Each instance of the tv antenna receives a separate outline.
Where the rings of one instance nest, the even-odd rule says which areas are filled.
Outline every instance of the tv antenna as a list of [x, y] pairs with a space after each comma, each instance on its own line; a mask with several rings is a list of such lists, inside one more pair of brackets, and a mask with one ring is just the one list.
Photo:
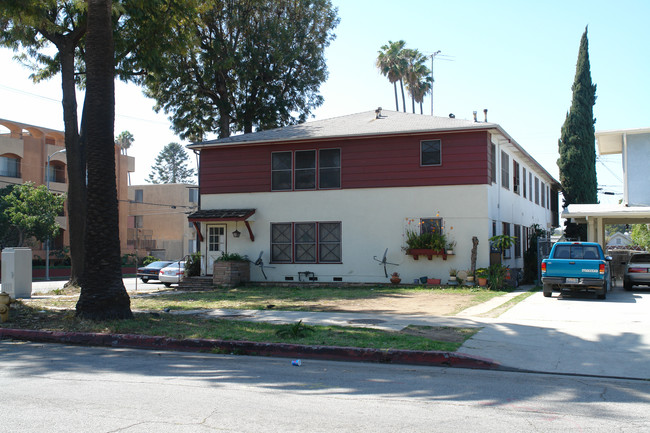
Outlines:
[[450, 56], [441, 54], [441, 50], [438, 50], [428, 55], [431, 59], [431, 117], [434, 113], [433, 94], [433, 86], [435, 81], [433, 71], [434, 59], [438, 58], [439, 60], [454, 61], [454, 56]]

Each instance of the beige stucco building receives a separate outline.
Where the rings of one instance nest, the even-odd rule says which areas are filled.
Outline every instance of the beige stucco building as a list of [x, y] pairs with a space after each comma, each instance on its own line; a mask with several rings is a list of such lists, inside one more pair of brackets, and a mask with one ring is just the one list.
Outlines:
[[128, 247], [140, 257], [148, 255], [152, 255], [161, 259], [176, 260], [196, 251], [196, 232], [192, 225], [188, 222], [187, 215], [198, 208], [198, 186], [189, 184], [148, 184], [146, 185], [133, 185], [129, 187], [129, 210], [127, 239]]
[[[65, 151], [64, 132], [4, 119], [0, 119], [0, 188], [12, 184], [22, 184], [28, 182], [32, 182], [37, 185], [46, 185], [49, 176], [49, 187], [51, 191], [59, 193], [67, 193], [67, 187], [66, 156]], [[128, 198], [128, 173], [133, 172], [135, 167], [135, 158], [120, 153], [120, 148], [115, 146], [117, 189], [119, 207], [120, 245], [123, 253], [130, 252], [127, 243], [127, 221], [129, 213]], [[58, 237], [52, 241], [52, 249], [56, 250], [69, 245], [69, 238], [67, 216], [58, 217], [58, 222], [62, 229]], [[43, 257], [45, 253], [38, 244], [33, 247], [33, 254]], [[48, 156], [50, 161], [48, 170]], [[64, 212], [67, 214], [67, 205]]]

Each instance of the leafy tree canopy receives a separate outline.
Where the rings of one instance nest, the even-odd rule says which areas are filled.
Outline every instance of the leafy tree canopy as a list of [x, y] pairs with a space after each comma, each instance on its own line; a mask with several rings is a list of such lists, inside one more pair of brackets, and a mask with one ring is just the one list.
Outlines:
[[147, 181], [154, 184], [179, 183], [194, 183], [195, 170], [187, 167], [188, 156], [185, 150], [180, 144], [172, 142], [167, 145], [158, 155], [154, 165]]
[[185, 19], [176, 21], [175, 33], [178, 38], [167, 45], [168, 50], [156, 59], [157, 65], [145, 64], [148, 73], [142, 77], [148, 95], [157, 101], [156, 110], [163, 110], [170, 115], [174, 130], [183, 139], [202, 140], [206, 134], [217, 131], [220, 137], [226, 137], [236, 131], [251, 132], [255, 129], [268, 129], [305, 121], [315, 107], [321, 105], [323, 100], [318, 91], [327, 74], [324, 51], [334, 36], [332, 31], [339, 21], [330, 0], [214, 0], [209, 2], [197, 2], [193, 11], [186, 10]]
[[631, 237], [635, 245], [643, 246], [646, 250], [650, 250], [650, 230], [647, 224], [635, 224], [632, 226]]
[[43, 185], [37, 187], [32, 183], [26, 183], [21, 185], [13, 185], [0, 190], [0, 233], [4, 241], [16, 244], [11, 246], [24, 246], [28, 238], [33, 237], [42, 242], [57, 235], [60, 228], [55, 218], [62, 213], [65, 200], [65, 196], [52, 193]]

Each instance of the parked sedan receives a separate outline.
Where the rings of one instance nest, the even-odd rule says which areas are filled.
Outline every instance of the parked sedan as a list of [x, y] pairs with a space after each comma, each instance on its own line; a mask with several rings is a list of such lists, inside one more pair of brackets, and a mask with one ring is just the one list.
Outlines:
[[137, 268], [137, 277], [141, 278], [141, 279], [145, 284], [150, 280], [157, 280], [161, 269], [173, 263], [172, 261], [155, 261], [144, 267]]
[[650, 253], [636, 253], [631, 256], [626, 268], [624, 276], [624, 290], [631, 290], [633, 285], [641, 285], [650, 286]]
[[179, 283], [184, 272], [185, 262], [181, 261], [177, 261], [172, 263], [168, 266], [160, 270], [158, 277], [161, 282], [163, 282], [166, 287], [170, 287], [174, 283]]

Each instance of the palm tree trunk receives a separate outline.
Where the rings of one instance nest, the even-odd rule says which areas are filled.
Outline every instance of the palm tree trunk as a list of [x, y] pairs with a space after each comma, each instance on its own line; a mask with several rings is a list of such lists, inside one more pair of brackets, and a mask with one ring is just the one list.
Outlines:
[[415, 99], [412, 95], [412, 111], [414, 115], [415, 113]]
[[403, 83], [403, 82], [400, 78], [399, 82], [400, 80], [401, 93], [403, 105], [403, 112], [406, 112], [405, 97]]
[[85, 103], [87, 127], [87, 170], [88, 176], [87, 219], [85, 244], [86, 260], [80, 296], [76, 308], [77, 316], [87, 319], [100, 320], [131, 318], [130, 301], [122, 280], [119, 234], [119, 225], [114, 144], [114, 125], [115, 107], [114, 84], [114, 54], [111, 18], [111, 0], [88, 0], [88, 23], [86, 45], [86, 80], [87, 86]]
[[396, 106], [396, 111], [399, 111], [398, 96], [397, 88], [396, 84], [396, 80], [394, 83], [393, 81], [394, 86], [394, 90]]
[[74, 53], [75, 45], [73, 41], [57, 47], [59, 48], [62, 76], [62, 99], [64, 122], [66, 154], [66, 166], [68, 181], [67, 201], [68, 213], [68, 230], [70, 242], [71, 274], [66, 286], [78, 286], [83, 273], [84, 265], [84, 234], [86, 218], [86, 206], [85, 158], [78, 130], [78, 125], [74, 63]]

